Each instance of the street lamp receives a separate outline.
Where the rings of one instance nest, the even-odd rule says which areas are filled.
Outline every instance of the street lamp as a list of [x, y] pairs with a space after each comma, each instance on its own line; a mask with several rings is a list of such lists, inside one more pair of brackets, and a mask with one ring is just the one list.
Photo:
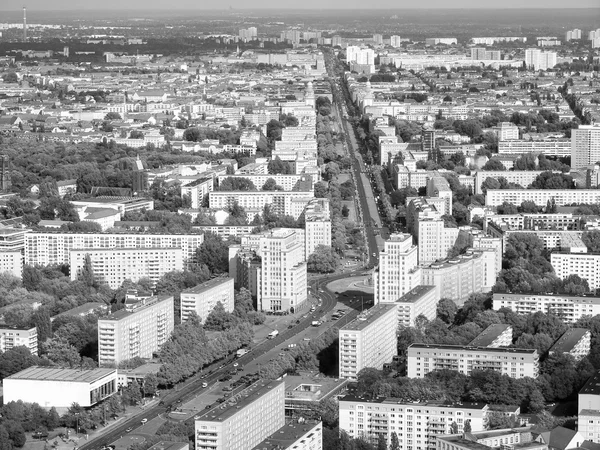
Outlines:
[[81, 413], [75, 413], [76, 419], [76, 436], [78, 436], [78, 432], [79, 428], [78, 424], [79, 414]]

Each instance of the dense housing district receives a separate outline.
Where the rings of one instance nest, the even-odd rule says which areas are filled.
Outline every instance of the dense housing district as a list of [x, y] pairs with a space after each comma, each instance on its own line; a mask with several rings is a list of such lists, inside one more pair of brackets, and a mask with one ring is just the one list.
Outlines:
[[530, 26], [505, 28], [470, 18], [470, 11], [453, 26], [416, 26], [406, 17], [366, 12], [360, 25], [344, 16], [253, 17], [233, 11], [182, 22], [168, 15], [152, 20], [57, 19], [24, 9], [0, 22], [0, 372], [0, 450], [600, 450], [600, 24], [572, 13], [555, 26], [542, 15]]

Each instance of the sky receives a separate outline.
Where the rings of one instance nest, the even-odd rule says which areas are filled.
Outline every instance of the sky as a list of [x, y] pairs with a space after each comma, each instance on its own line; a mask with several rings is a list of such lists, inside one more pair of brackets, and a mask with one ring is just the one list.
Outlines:
[[299, 2], [292, 2], [283, 0], [179, 0], [175, 1], [155, 0], [25, 0], [19, 2], [12, 0], [0, 0], [0, 11], [16, 11], [26, 5], [29, 11], [40, 10], [96, 10], [151, 9], [185, 10], [194, 9], [225, 9], [231, 7], [237, 9], [258, 9], [262, 8], [297, 9], [387, 9], [468, 8], [487, 8], [596, 8], [600, 20], [600, 0], [571, 0], [567, 3], [563, 0], [421, 0], [417, 1], [395, 0], [303, 0]]

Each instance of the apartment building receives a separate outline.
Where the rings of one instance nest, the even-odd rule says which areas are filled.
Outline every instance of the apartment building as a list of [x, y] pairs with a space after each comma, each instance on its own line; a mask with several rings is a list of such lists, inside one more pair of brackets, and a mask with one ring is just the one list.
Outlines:
[[323, 427], [321, 421], [288, 421], [284, 426], [277, 430], [271, 435], [255, 446], [252, 450], [322, 450], [323, 440]]
[[446, 258], [450, 249], [452, 248], [459, 234], [459, 229], [446, 227], [443, 219], [439, 215], [436, 217], [427, 217], [420, 215], [417, 221], [418, 260], [421, 265], [429, 264]]
[[411, 378], [423, 378], [429, 372], [446, 369], [460, 372], [465, 375], [469, 375], [472, 370], [493, 370], [514, 378], [522, 378], [526, 377], [537, 378], [539, 371], [539, 356], [536, 349], [497, 348], [477, 347], [454, 345], [446, 345], [410, 344], [407, 353], [407, 376]]
[[98, 361], [100, 366], [115, 364], [137, 357], [144, 358], [151, 358], [169, 338], [174, 328], [174, 296], [159, 296], [148, 298], [129, 304], [124, 308], [109, 315], [98, 319]]
[[0, 252], [6, 253], [17, 252], [23, 254], [26, 244], [25, 237], [31, 231], [27, 229], [15, 228], [0, 228]]
[[452, 215], [452, 190], [451, 190], [447, 180], [441, 176], [434, 176], [427, 181], [427, 188], [426, 186], [427, 197], [435, 197], [444, 199], [444, 209], [438, 211], [443, 215]]
[[438, 291], [435, 286], [419, 285], [400, 297], [395, 303], [398, 307], [398, 321], [400, 325], [408, 327], [414, 327], [416, 318], [422, 315], [429, 320], [435, 320], [437, 311], [437, 305], [440, 299], [437, 295]]
[[331, 246], [331, 222], [329, 204], [329, 199], [312, 199], [307, 205], [304, 212], [305, 216], [305, 257], [308, 258], [319, 245]]
[[520, 185], [526, 189], [530, 184], [534, 182], [538, 175], [544, 172], [542, 171], [475, 171], [475, 194], [481, 194], [484, 192], [481, 188], [483, 182], [488, 178], [497, 179], [501, 177], [506, 179], [510, 183], [515, 183]]
[[374, 293], [375, 303], [392, 303], [397, 301], [398, 299], [421, 283], [421, 271], [418, 265], [418, 248], [413, 243], [412, 235], [407, 234], [392, 234], [389, 239], [384, 242], [384, 249], [379, 254], [379, 265], [375, 267], [373, 275], [374, 283]]
[[549, 350], [549, 354], [556, 353], [567, 353], [574, 357], [575, 360], [579, 361], [590, 353], [591, 343], [591, 334], [590, 330], [581, 328], [570, 328], [559, 338]]
[[511, 122], [501, 122], [498, 126], [492, 127], [492, 131], [497, 135], [498, 141], [517, 140], [519, 139], [519, 128]]
[[38, 355], [37, 327], [27, 328], [1, 326], [0, 329], [0, 351], [5, 352], [13, 348], [21, 346], [26, 347], [32, 355]]
[[195, 450], [246, 450], [251, 449], [285, 425], [284, 401], [285, 395], [285, 384], [283, 380], [275, 381], [269, 381], [261, 380], [237, 394], [233, 401], [229, 401], [202, 413], [195, 418]]
[[[496, 275], [495, 264], [491, 264], [495, 257], [492, 252], [468, 251], [468, 252], [451, 259], [439, 263], [435, 263], [421, 269], [422, 273], [422, 280], [421, 284], [436, 286], [436, 295], [440, 298], [448, 298], [454, 301], [458, 306], [462, 306], [471, 294], [483, 292], [484, 288], [484, 279], [495, 279]], [[489, 258], [490, 264], [483, 264]], [[484, 270], [488, 272], [484, 276]]]
[[546, 206], [548, 201], [554, 201], [557, 206], [562, 206], [577, 203], [587, 203], [591, 204], [600, 202], [600, 190], [594, 189], [551, 190], [537, 189], [498, 189], [500, 190], [488, 189], [486, 195], [486, 206], [496, 207], [506, 202], [519, 205], [524, 201], [532, 201], [538, 206]]
[[589, 216], [574, 215], [570, 213], [540, 214], [523, 213], [502, 215], [486, 211], [484, 219], [484, 232], [489, 222], [493, 222], [499, 225], [506, 225], [509, 230], [515, 230], [519, 231], [526, 230], [543, 230], [566, 231], [577, 231], [587, 229], [588, 224], [590, 225], [595, 224], [595, 220]]
[[126, 279], [136, 282], [143, 278], [148, 278], [154, 283], [158, 282], [162, 276], [169, 272], [184, 270], [184, 265], [182, 252], [180, 248], [123, 248], [115, 250], [81, 249], [74, 249], [69, 251], [70, 280], [79, 279], [89, 257], [94, 278], [101, 283], [105, 283], [112, 289], [118, 289]]
[[518, 155], [532, 153], [536, 153], [543, 154], [547, 156], [559, 156], [557, 157], [571, 156], [571, 139], [554, 139], [550, 140], [533, 141], [515, 140], [499, 141], [498, 146], [498, 153], [501, 155]]
[[545, 70], [552, 69], [557, 63], [557, 52], [545, 52], [535, 48], [530, 49], [526, 49], [525, 54], [525, 62], [528, 68], [536, 70]]
[[571, 275], [576, 274], [587, 281], [591, 291], [600, 288], [600, 254], [576, 253], [556, 252], [551, 254], [551, 264], [558, 278], [563, 279]]
[[597, 444], [600, 443], [600, 370], [589, 379], [579, 392], [578, 397], [578, 431], [584, 438]]
[[7, 272], [16, 277], [20, 279], [22, 278], [23, 266], [23, 254], [19, 249], [14, 251], [0, 251], [0, 272]]
[[[548, 444], [542, 440], [536, 439], [538, 434], [532, 433], [531, 427], [473, 431], [466, 435], [463, 433], [439, 436], [436, 443], [436, 450], [491, 450], [499, 448], [515, 448], [533, 450], [548, 450]], [[560, 448], [570, 448], [572, 447], [566, 446]], [[564, 443], [564, 438], [559, 441]], [[554, 430], [558, 430], [562, 427], [560, 427]]]
[[[209, 204], [212, 209], [227, 209], [236, 203], [240, 206], [247, 210], [255, 210], [262, 211], [265, 205], [270, 205], [271, 211], [276, 214], [281, 215], [290, 215], [297, 220], [306, 206], [314, 196], [314, 190], [309, 191], [237, 191], [233, 192], [215, 191], [209, 193]], [[293, 200], [301, 201], [302, 202], [299, 208], [294, 208], [292, 204]]]
[[312, 175], [302, 174], [236, 174], [234, 175], [228, 174], [219, 175], [218, 179], [219, 185], [226, 179], [247, 179], [253, 183], [257, 190], [261, 190], [265, 184], [269, 179], [273, 179], [277, 185], [281, 187], [285, 191], [310, 191], [314, 189], [314, 183]]
[[208, 177], [204, 178], [201, 178], [185, 184], [181, 185], [181, 196], [188, 196], [191, 201], [191, 209], [198, 209], [202, 206], [205, 195], [212, 191], [214, 187], [214, 181], [213, 177]]
[[180, 249], [185, 263], [195, 262], [195, 252], [202, 244], [204, 240], [204, 234], [168, 234], [136, 233], [82, 233], [48, 232], [30, 232], [25, 235], [25, 264], [32, 265], [56, 265], [69, 264], [70, 251], [74, 249], [99, 250], [168, 248], [175, 249]]
[[421, 450], [434, 449], [437, 441], [441, 436], [451, 433], [454, 426], [461, 434], [468, 422], [472, 432], [485, 430], [489, 408], [486, 404], [465, 402], [458, 404], [435, 402], [406, 402], [398, 398], [388, 398], [366, 399], [354, 396], [344, 396], [339, 401], [339, 428], [349, 434], [353, 438], [364, 438], [376, 444], [381, 434], [385, 438], [389, 447], [393, 433], [397, 436], [400, 448]]
[[596, 124], [592, 125], [581, 125], [576, 129], [574, 129], [571, 135], [571, 153], [572, 167], [575, 169], [582, 168], [595, 165], [600, 159], [600, 124]]
[[180, 311], [182, 323], [186, 321], [192, 312], [196, 314], [203, 322], [220, 301], [226, 312], [233, 312], [234, 308], [234, 279], [226, 277], [218, 277], [207, 281], [192, 288], [186, 289], [181, 292], [181, 307]]
[[261, 235], [260, 234], [258, 252], [261, 258], [260, 283], [260, 294], [258, 300], [259, 310], [274, 312], [281, 311], [294, 311], [302, 306], [307, 299], [307, 267], [304, 254], [305, 248], [304, 234], [298, 229], [274, 229]]
[[512, 344], [513, 336], [513, 329], [510, 325], [504, 324], [492, 324], [485, 329], [472, 341], [468, 345], [471, 347], [481, 347], [492, 348], [507, 347]]
[[495, 264], [496, 272], [499, 272], [502, 268], [503, 245], [503, 241], [501, 238], [490, 236], [482, 233], [472, 234], [472, 246], [474, 250], [490, 250], [494, 252], [495, 258]]
[[389, 304], [379, 303], [360, 315], [356, 319], [339, 329], [339, 377], [356, 380], [358, 372], [367, 367], [382, 369], [384, 364], [390, 362], [397, 353], [397, 340], [396, 336], [398, 324], [398, 307], [395, 303]]
[[600, 314], [600, 297], [582, 296], [572, 296], [561, 294], [527, 294], [493, 293], [493, 309], [507, 308], [518, 314], [532, 314], [539, 311], [548, 314], [553, 314], [559, 317], [566, 323], [573, 323], [585, 316], [595, 316]]

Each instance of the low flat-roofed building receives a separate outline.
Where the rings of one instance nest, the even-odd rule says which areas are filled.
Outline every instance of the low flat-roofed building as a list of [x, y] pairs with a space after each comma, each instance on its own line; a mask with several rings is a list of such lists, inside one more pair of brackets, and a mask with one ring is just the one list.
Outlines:
[[150, 362], [133, 369], [118, 369], [118, 386], [126, 386], [135, 381], [141, 384], [148, 375], [157, 375], [159, 371], [163, 364]]
[[510, 325], [504, 324], [492, 324], [480, 333], [474, 340], [469, 343], [469, 346], [476, 347], [486, 347], [490, 348], [507, 347], [512, 344], [513, 333], [513, 329]]
[[287, 423], [253, 448], [252, 450], [322, 450], [322, 441], [323, 427], [321, 421], [309, 421], [304, 420], [300, 421], [291, 421]]
[[13, 348], [20, 346], [26, 347], [30, 351], [32, 355], [38, 355], [37, 327], [27, 328], [0, 326], [0, 351], [5, 352]]
[[550, 354], [555, 353], [567, 353], [573, 356], [578, 361], [580, 360], [589, 354], [591, 346], [591, 334], [590, 330], [581, 328], [570, 328], [556, 341], [549, 351]]
[[317, 405], [320, 401], [339, 395], [347, 390], [348, 380], [344, 379], [332, 378], [306, 372], [299, 375], [288, 375], [285, 379], [285, 408], [286, 416], [291, 417], [296, 417], [299, 412], [311, 410], [311, 406]]
[[408, 327], [414, 327], [416, 318], [421, 315], [425, 316], [429, 320], [434, 320], [436, 316], [437, 306], [440, 299], [438, 296], [438, 291], [435, 286], [423, 285], [419, 285], [402, 296], [395, 303], [398, 307], [398, 318], [399, 324]]
[[539, 356], [537, 350], [533, 349], [501, 348], [473, 347], [469, 346], [425, 344], [416, 343], [409, 346], [407, 353], [407, 376], [411, 378], [424, 378], [426, 374], [433, 371], [446, 369], [460, 372], [465, 375], [469, 375], [474, 370], [494, 370], [514, 378], [537, 377], [539, 373]]
[[181, 322], [185, 322], [188, 318], [191, 312], [195, 312], [202, 321], [204, 321], [219, 301], [221, 303], [226, 312], [233, 312], [234, 308], [234, 279], [227, 277], [217, 277], [181, 292]]
[[161, 441], [152, 446], [147, 450], [189, 450], [189, 442], [179, 442], [165, 441]]
[[69, 408], [74, 402], [83, 407], [89, 407], [114, 394], [117, 390], [117, 370], [105, 368], [83, 370], [33, 366], [3, 379], [3, 388], [4, 402], [21, 401], [28, 403], [36, 403], [45, 408]]
[[437, 436], [436, 450], [491, 450], [501, 448], [510, 448], [516, 450], [548, 450], [548, 444], [536, 441], [533, 433], [531, 427], [478, 431], [472, 431], [468, 433], [452, 434]]
[[57, 317], [70, 316], [75, 316], [84, 317], [95, 313], [98, 314], [103, 314], [108, 311], [108, 307], [105, 303], [95, 302], [89, 302], [84, 304], [68, 310], [56, 315], [56, 316], [51, 317], [51, 321], [55, 320]]

